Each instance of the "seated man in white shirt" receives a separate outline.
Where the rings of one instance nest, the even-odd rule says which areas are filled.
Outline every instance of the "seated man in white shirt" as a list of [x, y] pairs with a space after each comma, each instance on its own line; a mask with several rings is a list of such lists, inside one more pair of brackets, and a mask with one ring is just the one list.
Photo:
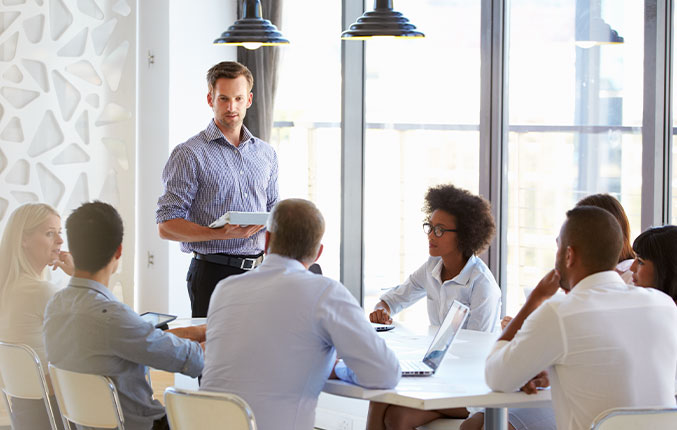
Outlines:
[[[555, 268], [540, 281], [521, 310], [505, 329], [486, 361], [486, 378], [489, 386], [496, 391], [513, 391], [522, 386], [538, 373], [547, 368], [552, 386], [552, 400], [558, 430], [588, 429], [596, 416], [608, 408], [642, 406], [675, 407], [674, 385], [677, 362], [677, 309], [670, 297], [658, 291], [626, 285], [614, 269], [620, 253], [623, 237], [619, 224], [609, 212], [596, 207], [582, 206], [570, 210], [557, 238], [558, 247]], [[552, 297], [560, 287], [568, 294]]]
[[[328, 377], [335, 377], [370, 388], [385, 389], [394, 387], [399, 381], [401, 372], [397, 358], [371, 326], [359, 304], [342, 284], [329, 278], [309, 272], [308, 268], [322, 253], [321, 239], [324, 233], [324, 219], [313, 203], [298, 198], [280, 201], [271, 212], [265, 242], [267, 256], [260, 267], [250, 272], [222, 280], [217, 286], [211, 298], [209, 307], [205, 365], [201, 390], [235, 393], [244, 398], [252, 408], [259, 430], [313, 429], [318, 396]], [[341, 360], [336, 362], [337, 353]]]

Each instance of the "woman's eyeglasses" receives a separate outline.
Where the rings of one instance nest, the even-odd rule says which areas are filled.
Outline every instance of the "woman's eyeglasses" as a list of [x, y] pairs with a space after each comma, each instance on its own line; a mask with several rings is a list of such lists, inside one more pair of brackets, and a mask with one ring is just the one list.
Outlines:
[[446, 229], [439, 225], [434, 226], [430, 223], [424, 223], [423, 226], [423, 230], [425, 234], [430, 234], [432, 231], [436, 237], [442, 237], [445, 232], [457, 232], [457, 229]]

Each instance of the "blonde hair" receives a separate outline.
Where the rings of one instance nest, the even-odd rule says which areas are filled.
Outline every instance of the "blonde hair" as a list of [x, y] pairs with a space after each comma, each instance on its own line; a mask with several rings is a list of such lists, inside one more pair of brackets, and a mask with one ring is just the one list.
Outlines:
[[19, 207], [10, 215], [0, 242], [0, 308], [5, 302], [11, 288], [22, 275], [38, 280], [44, 280], [44, 273], [38, 273], [30, 263], [22, 244], [24, 237], [34, 231], [48, 219], [49, 215], [59, 216], [58, 212], [49, 205], [41, 203], [28, 203]]

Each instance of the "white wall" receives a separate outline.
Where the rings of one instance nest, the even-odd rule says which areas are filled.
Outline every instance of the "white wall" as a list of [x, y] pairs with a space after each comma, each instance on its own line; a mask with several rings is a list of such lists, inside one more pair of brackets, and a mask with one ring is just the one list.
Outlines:
[[127, 303], [133, 306], [135, 219], [134, 215], [135, 147], [136, 36], [136, 4], [131, 0], [101, 1], [77, 1], [52, 0], [32, 2], [4, 2], [0, 12], [0, 229], [4, 229], [9, 213], [23, 203], [40, 201], [51, 204], [65, 217], [83, 202], [96, 199], [110, 203], [118, 209], [125, 223], [124, 252], [119, 272], [111, 280], [111, 287], [116, 295]]
[[[178, 243], [165, 241], [159, 238], [155, 221], [156, 200], [162, 192], [161, 172], [172, 148], [204, 129], [213, 115], [206, 102], [207, 88], [205, 78], [207, 70], [216, 62], [236, 59], [236, 48], [212, 45], [213, 40], [236, 20], [236, 1], [203, 0], [190, 2], [178, 0], [143, 0], [139, 5], [139, 118], [138, 124], [139, 148], [139, 169], [137, 213], [139, 225], [138, 248], [137, 294], [139, 311], [152, 310], [184, 316], [190, 316], [190, 308], [185, 279], [191, 255], [180, 253]], [[148, 68], [146, 58], [148, 49], [155, 55], [155, 63]], [[154, 257], [154, 265], [146, 264], [149, 251]]]

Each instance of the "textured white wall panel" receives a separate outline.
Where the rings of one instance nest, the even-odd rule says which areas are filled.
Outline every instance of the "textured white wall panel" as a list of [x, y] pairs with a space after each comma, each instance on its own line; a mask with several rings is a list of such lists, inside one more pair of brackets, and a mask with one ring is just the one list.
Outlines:
[[72, 210], [83, 202], [97, 199], [113, 204], [120, 212], [125, 223], [122, 264], [112, 280], [111, 289], [129, 305], [134, 305], [134, 254], [135, 226], [134, 222], [135, 182], [136, 4], [134, 0], [3, 0], [0, 7], [0, 229], [4, 229], [7, 215], [22, 203], [33, 201], [45, 202], [55, 206], [65, 219]]

